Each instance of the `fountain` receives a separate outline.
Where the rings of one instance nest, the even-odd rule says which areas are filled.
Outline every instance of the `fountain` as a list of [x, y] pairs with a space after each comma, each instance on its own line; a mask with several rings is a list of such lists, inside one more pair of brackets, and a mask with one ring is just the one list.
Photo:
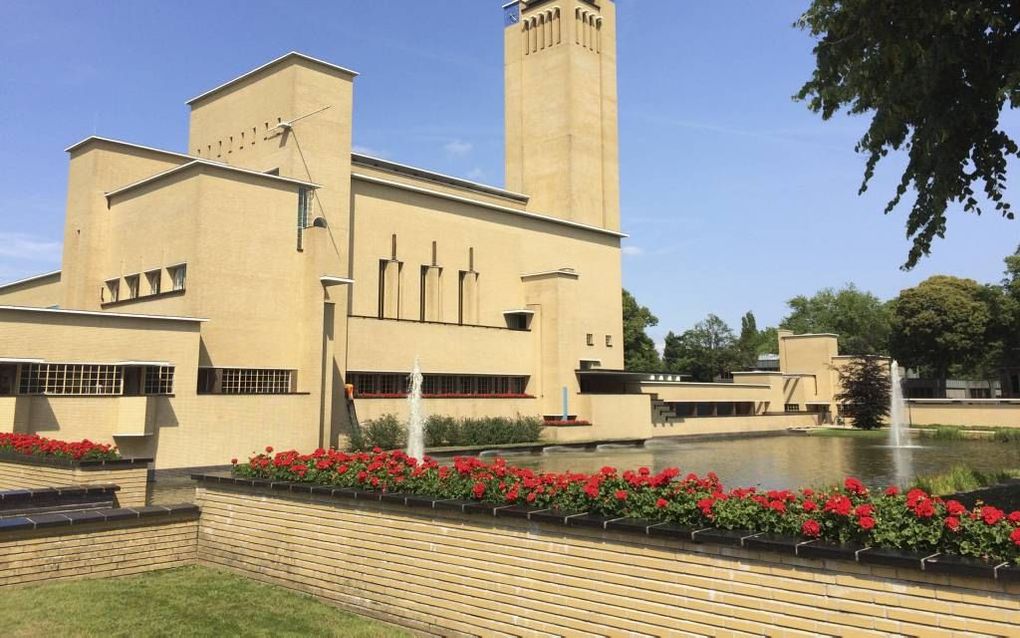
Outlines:
[[890, 389], [889, 434], [888, 447], [892, 449], [893, 465], [896, 483], [900, 486], [906, 486], [915, 478], [913, 465], [912, 450], [920, 446], [910, 445], [908, 426], [906, 415], [907, 404], [902, 392], [902, 383], [897, 362], [892, 360], [890, 372]]
[[906, 402], [903, 395], [898, 363], [894, 359], [891, 363], [890, 378], [890, 406], [889, 417], [890, 421], [889, 444], [893, 448], [903, 447], [906, 424]]
[[425, 417], [422, 406], [422, 386], [423, 378], [418, 357], [416, 356], [409, 380], [408, 393], [409, 419], [408, 424], [408, 432], [407, 455], [420, 460], [424, 455]]

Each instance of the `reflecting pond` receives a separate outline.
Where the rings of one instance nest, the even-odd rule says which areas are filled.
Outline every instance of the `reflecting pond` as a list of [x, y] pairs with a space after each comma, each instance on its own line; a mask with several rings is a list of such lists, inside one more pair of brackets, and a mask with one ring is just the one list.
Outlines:
[[657, 439], [635, 447], [603, 446], [596, 451], [554, 447], [541, 454], [517, 455], [507, 458], [512, 464], [548, 471], [594, 472], [607, 465], [623, 470], [647, 466], [657, 471], [667, 467], [679, 467], [683, 473], [694, 472], [701, 475], [713, 470], [727, 486], [759, 486], [770, 489], [828, 485], [840, 482], [847, 476], [856, 476], [871, 487], [908, 483], [917, 475], [937, 474], [957, 465], [964, 465], [983, 471], [1020, 469], [1020, 444], [995, 442], [990, 440], [945, 440], [917, 439], [910, 448], [887, 448], [884, 439], [861, 436], [814, 436], [791, 434], [765, 437], [693, 441]]

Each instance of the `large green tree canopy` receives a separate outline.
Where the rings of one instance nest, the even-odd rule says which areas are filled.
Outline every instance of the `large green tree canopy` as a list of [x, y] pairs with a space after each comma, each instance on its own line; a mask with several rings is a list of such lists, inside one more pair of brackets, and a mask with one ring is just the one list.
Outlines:
[[740, 351], [737, 345], [737, 339], [732, 330], [724, 321], [714, 314], [709, 314], [707, 318], [688, 330], [678, 335], [672, 332], [667, 334], [663, 353], [663, 362], [666, 370], [690, 375], [694, 381], [712, 382], [718, 377], [724, 377], [734, 370], [743, 367]]
[[916, 286], [902, 291], [892, 304], [892, 330], [890, 344], [893, 356], [908, 367], [919, 368], [940, 380], [940, 391], [944, 392], [946, 377], [952, 365], [966, 369], [978, 364], [986, 351], [986, 339], [991, 320], [986, 288], [973, 280], [941, 275], [928, 278]]
[[917, 193], [906, 223], [907, 235], [913, 242], [904, 267], [911, 268], [930, 251], [934, 237], [944, 237], [949, 204], [962, 204], [964, 210], [980, 214], [983, 198], [993, 203], [995, 209], [1011, 220], [1014, 215], [1004, 198], [1008, 157], [1018, 155], [1018, 145], [999, 125], [1000, 114], [1006, 105], [1013, 109], [1020, 105], [1020, 5], [1014, 0], [815, 0], [796, 24], [819, 39], [815, 47], [816, 69], [797, 95], [826, 120], [844, 109], [852, 114], [872, 114], [871, 124], [855, 148], [867, 157], [861, 192], [866, 189], [880, 160], [892, 150], [906, 149], [909, 160], [885, 212], [890, 213], [911, 188]]
[[653, 341], [646, 333], [646, 328], [657, 325], [659, 320], [647, 307], [641, 306], [627, 290], [623, 290], [623, 332], [625, 369], [630, 371], [645, 372], [654, 372], [660, 370], [661, 366], [660, 358]]
[[838, 290], [826, 288], [809, 297], [802, 295], [790, 299], [787, 303], [792, 312], [781, 321], [780, 327], [801, 334], [834, 333], [838, 335], [841, 354], [860, 355], [887, 354], [890, 329], [889, 313], [886, 305], [873, 294], [859, 290], [851, 283]]

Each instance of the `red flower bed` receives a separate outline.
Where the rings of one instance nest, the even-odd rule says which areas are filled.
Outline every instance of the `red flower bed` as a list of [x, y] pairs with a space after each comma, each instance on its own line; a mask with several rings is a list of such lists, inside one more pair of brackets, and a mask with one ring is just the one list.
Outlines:
[[0, 433], [0, 452], [5, 452], [33, 456], [66, 458], [76, 460], [114, 460], [122, 458], [116, 447], [106, 444], [99, 444], [86, 440], [75, 442], [68, 442], [45, 438], [35, 435], [4, 433]]
[[271, 448], [233, 469], [236, 475], [274, 480], [317, 483], [494, 503], [530, 505], [572, 513], [586, 512], [614, 517], [629, 517], [673, 523], [694, 528], [715, 527], [927, 552], [942, 552], [1020, 564], [1020, 510], [1009, 514], [989, 505], [969, 510], [954, 500], [945, 501], [916, 489], [902, 495], [895, 486], [874, 494], [857, 479], [847, 478], [843, 485], [823, 490], [760, 490], [753, 487], [725, 489], [714, 472], [702, 477], [670, 468], [654, 474], [647, 468], [622, 472], [608, 466], [597, 473], [541, 473], [508, 465], [503, 458], [487, 463], [475, 458], [455, 458], [452, 465], [441, 465], [427, 456], [422, 462], [398, 452], [349, 453], [320, 449], [308, 455], [289, 450], [273, 455]]
[[[421, 395], [423, 399], [529, 399], [536, 398], [532, 395], [516, 393], [500, 394], [475, 394], [453, 393], [433, 393]], [[374, 399], [403, 399], [409, 397], [405, 391], [404, 393], [356, 393], [355, 398]]]

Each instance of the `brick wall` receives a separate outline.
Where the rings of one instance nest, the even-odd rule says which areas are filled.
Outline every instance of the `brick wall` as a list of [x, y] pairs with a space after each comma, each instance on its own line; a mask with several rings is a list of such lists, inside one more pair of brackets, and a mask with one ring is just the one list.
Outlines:
[[115, 484], [121, 487], [116, 496], [117, 504], [122, 507], [145, 506], [148, 471], [145, 464], [122, 467], [111, 466], [84, 467], [21, 463], [7, 459], [0, 459], [0, 490], [69, 486], [74, 485], [98, 485]]
[[186, 565], [195, 562], [197, 519], [192, 517], [186, 520], [147, 521], [142, 519], [129, 523], [119, 522], [87, 524], [77, 528], [53, 529], [0, 533], [0, 591], [3, 587], [72, 579], [120, 576]]
[[605, 635], [813, 635], [907, 636], [1016, 635], [1020, 609], [1020, 584], [990, 579], [945, 575], [844, 561], [813, 560], [776, 553], [508, 519], [308, 495], [258, 490], [235, 485], [202, 483], [198, 492], [202, 512], [197, 560], [310, 594], [368, 616], [376, 616], [425, 632], [446, 635], [582, 636]]

